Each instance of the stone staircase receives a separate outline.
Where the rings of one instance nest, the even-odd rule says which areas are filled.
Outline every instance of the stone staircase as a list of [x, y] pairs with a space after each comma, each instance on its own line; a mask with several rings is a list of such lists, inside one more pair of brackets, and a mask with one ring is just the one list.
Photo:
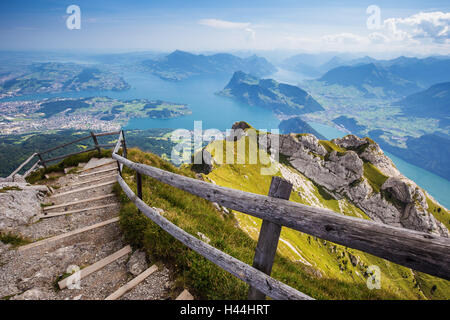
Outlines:
[[[123, 242], [118, 224], [119, 202], [112, 191], [118, 173], [117, 162], [111, 159], [92, 159], [84, 165], [66, 170], [66, 174], [48, 182], [48, 187], [52, 192], [44, 199], [41, 213], [36, 222], [18, 227], [15, 231], [33, 242], [13, 250], [0, 243], [0, 298], [19, 299], [106, 299], [110, 300], [123, 299], [170, 299], [173, 282], [170, 276], [170, 270], [161, 263], [148, 264], [144, 252], [138, 251], [133, 252], [131, 248]], [[187, 291], [183, 291], [176, 299], [194, 299]]]

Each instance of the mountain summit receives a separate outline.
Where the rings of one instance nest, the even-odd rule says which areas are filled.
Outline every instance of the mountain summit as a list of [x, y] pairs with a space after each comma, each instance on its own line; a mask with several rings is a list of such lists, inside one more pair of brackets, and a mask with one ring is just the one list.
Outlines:
[[166, 80], [174, 80], [176, 81], [199, 75], [215, 75], [220, 74], [224, 75], [231, 74], [236, 71], [241, 70], [259, 76], [267, 75], [275, 72], [277, 69], [264, 58], [254, 55], [246, 58], [242, 58], [226, 53], [220, 53], [212, 55], [197, 55], [183, 51], [177, 50], [159, 60], [147, 60], [143, 61], [144, 67], [154, 74]]
[[259, 106], [268, 108], [279, 114], [284, 114], [295, 115], [324, 110], [322, 106], [310, 95], [302, 89], [296, 86], [280, 83], [272, 79], [261, 79], [238, 70], [233, 76], [225, 88], [219, 94], [235, 98], [249, 105]]

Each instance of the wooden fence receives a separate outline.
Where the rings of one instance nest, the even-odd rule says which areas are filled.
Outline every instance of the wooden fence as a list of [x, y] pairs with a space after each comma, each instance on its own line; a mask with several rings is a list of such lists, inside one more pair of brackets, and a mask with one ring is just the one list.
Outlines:
[[[118, 135], [123, 131], [118, 131], [116, 132], [110, 132], [98, 133], [90, 132], [90, 135], [82, 137], [73, 141], [48, 149], [39, 153], [35, 153], [26, 160], [15, 170], [6, 178], [12, 178], [20, 172], [33, 158], [38, 157], [38, 160], [24, 173], [22, 177], [26, 177], [36, 168], [40, 165], [46, 168], [48, 163], [66, 158], [73, 155], [79, 154], [96, 150], [100, 153], [101, 148], [111, 148], [115, 146], [115, 144], [110, 144], [100, 145], [98, 142], [97, 137], [112, 135]], [[44, 159], [43, 155], [47, 154], [54, 151], [82, 141], [87, 140], [88, 139], [93, 139], [94, 144], [94, 148], [87, 149], [72, 153], [59, 156], [48, 159]]]
[[[279, 177], [273, 177], [268, 196], [250, 193], [219, 186], [169, 172], [143, 164], [133, 162], [127, 159], [127, 149], [124, 131], [90, 135], [31, 156], [12, 175], [16, 173], [36, 155], [40, 158], [39, 163], [43, 164], [76, 154], [106, 147], [114, 146], [112, 157], [117, 160], [119, 172], [118, 181], [123, 191], [139, 210], [168, 233], [199, 254], [250, 285], [248, 299], [265, 299], [266, 295], [275, 299], [297, 299], [308, 300], [313, 298], [297, 290], [270, 277], [272, 267], [282, 226], [286, 227], [345, 246], [366, 252], [404, 266], [445, 279], [450, 281], [450, 239], [430, 234], [347, 216], [328, 210], [288, 201], [292, 185]], [[142, 201], [142, 175], [148, 176], [167, 184], [226, 207], [259, 218], [263, 219], [252, 267], [200, 240], [176, 226]], [[94, 140], [95, 148], [45, 160], [41, 155], [89, 138]], [[136, 172], [137, 196], [130, 188], [122, 177], [123, 165]], [[116, 145], [99, 145], [95, 137], [120, 134]]]
[[[118, 179], [123, 190], [140, 211], [173, 236], [198, 253], [250, 285], [249, 299], [264, 299], [266, 295], [276, 299], [310, 299], [306, 295], [277, 281], [270, 277], [271, 270], [282, 225], [286, 227], [342, 245], [369, 253], [404, 266], [445, 279], [450, 281], [450, 239], [432, 234], [392, 226], [368, 220], [342, 215], [329, 210], [288, 201], [292, 186], [281, 178], [273, 177], [268, 196], [250, 193], [219, 186], [169, 172], [150, 166], [130, 161], [126, 157], [125, 137], [122, 132], [111, 157], [118, 161], [120, 174], [124, 165], [136, 172], [137, 197], [131, 190], [120, 175]], [[172, 186], [234, 210], [263, 219], [252, 268], [201, 241], [177, 227], [156, 212], [142, 201], [142, 174], [151, 177]], [[122, 156], [117, 153], [121, 146], [123, 151]]]

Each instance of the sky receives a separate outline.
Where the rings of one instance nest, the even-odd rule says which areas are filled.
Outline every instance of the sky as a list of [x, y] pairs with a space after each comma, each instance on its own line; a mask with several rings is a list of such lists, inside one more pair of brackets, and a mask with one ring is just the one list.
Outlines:
[[[168, 0], [164, 1], [70, 0], [27, 1], [23, 0], [1, 0], [0, 5], [0, 50], [56, 50], [110, 52], [139, 51], [146, 50], [167, 52], [177, 49], [195, 52], [210, 51], [259, 51], [282, 50], [300, 52], [352, 52], [368, 54], [373, 56], [391, 54], [425, 55], [450, 54], [450, 1], [433, 0], [429, 1], [346, 1], [297, 1], [287, 0], [269, 1], [265, 0], [253, 1], [237, 0], [217, 1]], [[80, 8], [80, 19], [73, 20], [73, 11], [67, 12], [67, 8], [74, 4]], [[80, 21], [79, 29], [73, 27], [76, 21]], [[67, 25], [68, 18], [71, 23], [72, 30]]]

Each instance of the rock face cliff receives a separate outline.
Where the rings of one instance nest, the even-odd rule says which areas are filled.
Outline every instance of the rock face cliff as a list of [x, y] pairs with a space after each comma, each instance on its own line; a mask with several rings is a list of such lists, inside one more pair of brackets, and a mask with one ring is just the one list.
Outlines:
[[47, 186], [35, 185], [30, 185], [25, 182], [0, 182], [0, 231], [8, 231], [17, 226], [35, 222], [42, 210], [40, 204], [40, 202], [48, 191]]
[[[368, 138], [361, 139], [353, 135], [329, 141], [320, 140], [311, 134], [291, 134], [289, 135], [279, 135], [279, 150], [281, 157], [287, 161], [290, 165], [323, 188], [336, 199], [347, 198], [365, 212], [371, 219], [391, 225], [439, 235], [446, 237], [450, 236], [447, 228], [428, 212], [427, 194], [412, 181], [403, 176], [375, 142]], [[276, 137], [273, 135], [260, 135], [258, 143], [270, 147]]]
[[250, 74], [238, 71], [233, 76], [225, 88], [221, 91], [218, 94], [236, 99], [251, 106], [257, 106], [267, 108], [278, 114], [295, 115], [324, 110], [322, 106], [309, 94], [299, 87], [277, 82], [272, 79], [260, 79]]

